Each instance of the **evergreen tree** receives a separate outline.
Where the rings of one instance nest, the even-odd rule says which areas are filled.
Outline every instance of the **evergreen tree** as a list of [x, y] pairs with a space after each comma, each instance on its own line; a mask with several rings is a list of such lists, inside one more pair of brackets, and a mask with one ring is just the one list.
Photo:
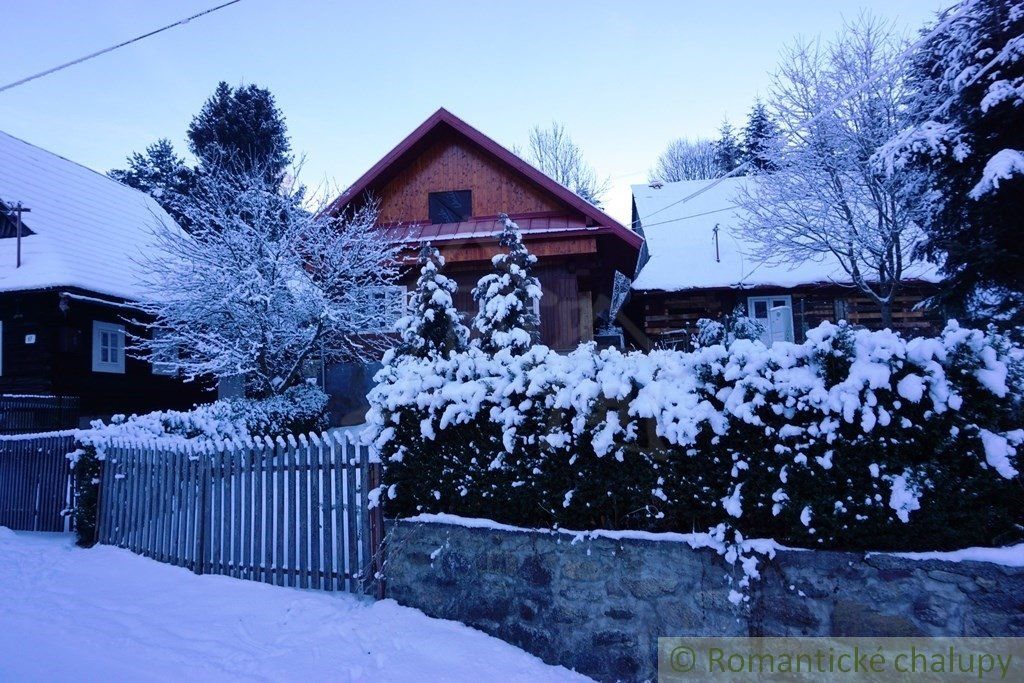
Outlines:
[[743, 152], [733, 128], [725, 118], [719, 130], [719, 137], [714, 143], [716, 162], [722, 174], [730, 172], [742, 163]]
[[264, 175], [267, 186], [276, 191], [284, 178], [286, 169], [293, 160], [283, 113], [277, 108], [273, 95], [267, 90], [251, 84], [234, 88], [221, 81], [215, 91], [192, 121], [187, 132], [190, 148], [199, 161], [199, 171], [211, 172], [222, 167], [238, 175], [247, 176], [257, 170]]
[[878, 156], [891, 173], [918, 180], [921, 214], [918, 219], [925, 232], [921, 252], [938, 265], [946, 279], [938, 299], [958, 316], [976, 320], [994, 319], [1007, 326], [1024, 325], [1024, 243], [1020, 238], [1024, 214], [1024, 41], [1024, 2], [1003, 0], [963, 0], [947, 11], [957, 16], [919, 50], [911, 63], [911, 117], [915, 125], [894, 137]]
[[195, 185], [195, 174], [176, 153], [170, 140], [162, 138], [147, 147], [144, 154], [135, 152], [127, 160], [127, 168], [111, 170], [108, 175], [117, 181], [151, 195], [181, 226], [186, 227], [188, 223], [183, 206]]
[[494, 353], [502, 349], [508, 349], [515, 354], [522, 354], [539, 340], [539, 320], [534, 308], [539, 304], [542, 293], [539, 281], [530, 272], [537, 259], [529, 253], [522, 241], [518, 225], [503, 213], [498, 219], [504, 223], [504, 229], [498, 244], [508, 249], [508, 254], [498, 254], [492, 260], [495, 272], [482, 277], [473, 291], [473, 299], [479, 303], [479, 310], [472, 325], [480, 335], [479, 344], [486, 353]]
[[775, 170], [771, 149], [778, 144], [779, 130], [762, 102], [757, 101], [751, 110], [746, 125], [743, 130], [742, 151], [742, 162], [750, 164], [750, 172], [754, 173]]
[[446, 356], [451, 352], [459, 352], [465, 349], [470, 331], [461, 323], [461, 315], [454, 305], [452, 295], [457, 289], [456, 282], [443, 275], [444, 259], [437, 248], [428, 243], [423, 246], [418, 259], [420, 274], [416, 286], [413, 313], [398, 322], [402, 341], [397, 353], [424, 358], [434, 355]]

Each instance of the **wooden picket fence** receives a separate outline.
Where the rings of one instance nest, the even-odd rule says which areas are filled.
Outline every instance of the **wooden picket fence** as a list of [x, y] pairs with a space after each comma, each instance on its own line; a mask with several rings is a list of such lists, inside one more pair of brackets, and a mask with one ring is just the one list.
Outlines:
[[72, 478], [67, 454], [74, 449], [75, 438], [71, 432], [51, 432], [53, 433], [0, 437], [0, 525], [16, 530], [39, 531], [72, 531], [72, 519], [64, 513], [70, 506], [72, 491]]
[[368, 593], [382, 597], [383, 585], [379, 578], [380, 551], [383, 538], [383, 521], [379, 507], [369, 505], [369, 492], [379, 485], [380, 465], [371, 461], [369, 447], [351, 442], [343, 432], [271, 439], [220, 447], [117, 442], [106, 448], [101, 485], [98, 541], [123, 547], [156, 560], [188, 568], [198, 574], [219, 574], [284, 586]]

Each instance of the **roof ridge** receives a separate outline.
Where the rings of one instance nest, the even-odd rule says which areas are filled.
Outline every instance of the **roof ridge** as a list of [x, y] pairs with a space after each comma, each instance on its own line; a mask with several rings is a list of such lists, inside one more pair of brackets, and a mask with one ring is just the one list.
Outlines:
[[138, 189], [116, 180], [108, 175], [43, 147], [27, 141], [17, 136], [11, 134], [1, 129], [0, 134], [27, 146], [35, 149], [74, 165], [100, 177], [118, 186], [130, 191], [141, 195], [150, 201], [156, 201], [152, 196]]

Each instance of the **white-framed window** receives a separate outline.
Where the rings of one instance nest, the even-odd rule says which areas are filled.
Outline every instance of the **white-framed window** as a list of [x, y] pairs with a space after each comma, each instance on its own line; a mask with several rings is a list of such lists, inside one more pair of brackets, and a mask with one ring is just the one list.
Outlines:
[[773, 295], [767, 296], [748, 297], [747, 308], [749, 317], [760, 323], [763, 329], [762, 340], [767, 346], [777, 341], [795, 342], [792, 309], [792, 299], [790, 295]]
[[92, 368], [93, 372], [116, 373], [124, 374], [125, 370], [125, 358], [124, 354], [125, 338], [125, 329], [123, 325], [97, 321], [93, 321]]
[[370, 290], [370, 305], [373, 313], [368, 332], [390, 332], [395, 331], [397, 323], [406, 313], [407, 307], [407, 292], [405, 287], [397, 285], [374, 287]]

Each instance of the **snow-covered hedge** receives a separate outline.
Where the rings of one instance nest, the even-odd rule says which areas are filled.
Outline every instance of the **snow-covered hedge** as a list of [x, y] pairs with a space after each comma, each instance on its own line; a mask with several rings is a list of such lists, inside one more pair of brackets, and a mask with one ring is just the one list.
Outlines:
[[76, 482], [73, 512], [80, 545], [94, 544], [101, 462], [105, 457], [105, 448], [115, 439], [120, 442], [163, 443], [246, 441], [254, 437], [319, 432], [327, 427], [326, 407], [329, 398], [320, 388], [310, 383], [293, 387], [278, 395], [265, 399], [232, 398], [201, 405], [189, 411], [161, 411], [131, 416], [117, 415], [108, 423], [98, 420], [92, 422], [90, 429], [76, 431], [76, 450], [69, 454]]
[[565, 356], [538, 345], [517, 356], [502, 350], [491, 356], [477, 348], [433, 358], [388, 356], [370, 398], [368, 437], [379, 447], [385, 468], [389, 514], [450, 513], [519, 525], [691, 532], [711, 529], [810, 547], [914, 550], [1004, 544], [1024, 537], [1024, 496], [1017, 450], [1023, 441], [1021, 390], [1024, 386], [1024, 353], [996, 333], [964, 329], [951, 321], [940, 337], [906, 340], [889, 331], [855, 330], [843, 323], [820, 325], [803, 344], [778, 343], [768, 349], [758, 341], [743, 340], [688, 351], [623, 352], [586, 345]]

